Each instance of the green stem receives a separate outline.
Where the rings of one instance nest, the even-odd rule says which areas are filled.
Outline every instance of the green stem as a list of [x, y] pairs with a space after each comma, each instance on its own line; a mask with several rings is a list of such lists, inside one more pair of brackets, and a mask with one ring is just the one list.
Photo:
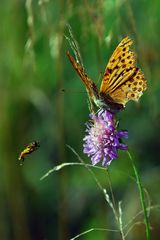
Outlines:
[[108, 168], [106, 169], [107, 173], [108, 181], [111, 195], [112, 199], [113, 208], [112, 208], [116, 221], [117, 221], [120, 232], [122, 239], [123, 240], [125, 240], [122, 226], [120, 222], [120, 219], [117, 212], [117, 209], [115, 200], [112, 187], [111, 180]]
[[147, 210], [145, 201], [144, 192], [140, 177], [137, 170], [131, 155], [129, 152], [127, 152], [132, 164], [132, 165], [136, 179], [139, 191], [140, 199], [142, 207], [144, 214], [144, 219], [146, 235], [146, 239], [149, 240], [150, 240], [150, 231], [149, 220], [147, 214]]

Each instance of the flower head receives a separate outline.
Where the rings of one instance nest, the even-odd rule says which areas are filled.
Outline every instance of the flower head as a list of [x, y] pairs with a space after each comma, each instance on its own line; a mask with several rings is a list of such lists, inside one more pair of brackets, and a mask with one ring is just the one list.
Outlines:
[[123, 138], [128, 138], [128, 132], [126, 131], [122, 131], [118, 132], [116, 128], [114, 118], [114, 114], [106, 110], [100, 110], [97, 115], [95, 114], [90, 114], [91, 120], [90, 122], [85, 125], [87, 125], [87, 129], [86, 130], [87, 134], [84, 138], [83, 152], [88, 155], [91, 159], [93, 165], [97, 164], [98, 162], [102, 160], [102, 165], [105, 166], [109, 165], [114, 158], [115, 160], [118, 156], [118, 151], [119, 149], [123, 150], [127, 150], [127, 145], [120, 143], [120, 139]]

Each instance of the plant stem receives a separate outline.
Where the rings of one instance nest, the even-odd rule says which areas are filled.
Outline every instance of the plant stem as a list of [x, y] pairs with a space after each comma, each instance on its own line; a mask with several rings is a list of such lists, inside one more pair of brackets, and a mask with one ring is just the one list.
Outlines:
[[137, 170], [131, 155], [129, 152], [129, 151], [127, 152], [132, 164], [132, 165], [136, 179], [139, 191], [140, 198], [141, 204], [144, 214], [144, 219], [146, 235], [146, 239], [149, 240], [150, 240], [150, 229], [149, 222], [147, 214], [147, 210], [145, 201], [144, 192], [140, 177]]
[[[109, 202], [108, 202], [111, 207], [111, 209], [112, 209], [116, 220], [119, 228], [120, 234], [122, 238], [122, 240], [125, 240], [125, 236], [123, 228], [122, 219], [122, 214], [120, 214], [120, 210], [118, 215], [116, 204], [114, 195], [112, 187], [111, 180], [108, 168], [106, 169], [107, 173], [108, 181], [111, 195], [112, 199], [112, 203], [111, 201], [112, 207]], [[120, 204], [119, 206], [119, 211], [120, 209]]]

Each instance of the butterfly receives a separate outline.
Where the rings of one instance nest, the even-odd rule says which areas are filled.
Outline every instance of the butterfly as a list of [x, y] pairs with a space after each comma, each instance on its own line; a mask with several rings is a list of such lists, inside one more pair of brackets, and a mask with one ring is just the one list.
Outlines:
[[71, 63], [85, 85], [90, 98], [92, 102], [100, 108], [106, 109], [112, 112], [116, 112], [121, 110], [125, 108], [126, 103], [131, 100], [138, 101], [141, 96], [147, 87], [147, 83], [145, 79], [144, 75], [140, 69], [136, 65], [136, 57], [134, 52], [130, 51], [130, 47], [133, 42], [129, 37], [125, 37], [119, 44], [112, 54], [106, 67], [102, 79], [101, 85], [99, 90], [94, 82], [90, 79], [86, 73], [84, 68], [80, 65], [68, 51], [67, 55]]
[[20, 154], [19, 158], [17, 159], [21, 161], [21, 166], [23, 162], [27, 154], [28, 156], [30, 154], [39, 148], [40, 146], [39, 142], [37, 141], [35, 141], [33, 142], [28, 145], [27, 146]]

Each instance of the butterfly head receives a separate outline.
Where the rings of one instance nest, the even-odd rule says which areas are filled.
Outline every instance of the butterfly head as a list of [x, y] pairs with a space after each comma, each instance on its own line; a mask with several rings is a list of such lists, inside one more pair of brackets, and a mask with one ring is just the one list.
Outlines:
[[102, 92], [99, 94], [99, 98], [96, 98], [94, 99], [95, 105], [101, 109], [105, 109], [113, 113], [116, 113], [124, 109], [126, 107], [122, 104], [120, 104], [113, 101], [109, 95], [108, 96]]

